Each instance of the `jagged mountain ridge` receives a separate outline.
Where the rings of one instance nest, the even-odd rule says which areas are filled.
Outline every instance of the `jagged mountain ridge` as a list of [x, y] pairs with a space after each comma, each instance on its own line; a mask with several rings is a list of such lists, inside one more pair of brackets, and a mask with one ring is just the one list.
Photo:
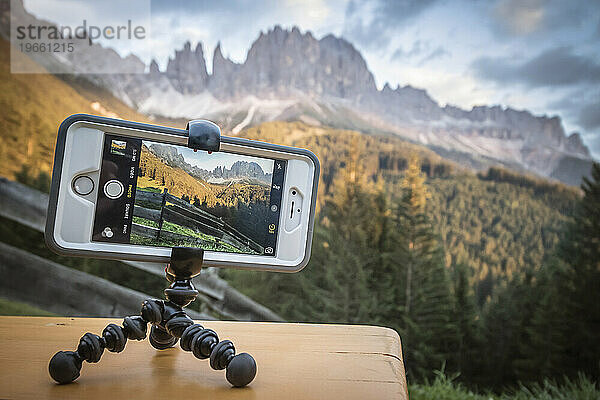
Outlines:
[[[483, 167], [499, 163], [518, 169], [531, 171], [543, 176], [556, 177], [570, 184], [578, 184], [581, 176], [587, 174], [592, 159], [579, 134], [566, 135], [560, 117], [535, 116], [529, 112], [496, 106], [479, 106], [466, 110], [449, 105], [442, 107], [423, 90], [408, 86], [392, 88], [387, 83], [381, 90], [377, 89], [373, 76], [359, 51], [345, 39], [329, 35], [317, 40], [310, 32], [303, 33], [297, 28], [287, 30], [277, 26], [255, 39], [243, 63], [236, 63], [223, 56], [220, 44], [213, 50], [212, 73], [208, 74], [202, 44], [198, 43], [193, 50], [189, 41], [171, 57], [164, 72], [154, 60], [148, 67], [149, 74], [116, 74], [82, 75], [94, 83], [106, 88], [129, 105], [150, 116], [162, 116], [174, 118], [207, 118], [217, 121], [222, 127], [235, 133], [246, 127], [270, 120], [301, 121], [311, 124], [353, 129], [365, 132], [395, 133], [415, 143], [423, 143], [442, 155], [467, 165]], [[104, 59], [109, 52], [111, 63], [115, 63], [114, 51], [94, 44], [79, 59], [72, 59], [65, 69], [96, 59]], [[134, 55], [121, 60], [126, 71], [130, 65], [144, 65]], [[569, 175], [558, 169], [569, 164]], [[29, 20], [36, 18], [23, 11]], [[52, 63], [61, 62], [53, 58]]]
[[211, 171], [192, 165], [185, 161], [183, 155], [179, 153], [175, 147], [167, 145], [161, 145], [153, 143], [146, 149], [170, 167], [182, 169], [194, 178], [203, 180], [212, 183], [228, 183], [232, 181], [243, 181], [256, 182], [269, 186], [272, 179], [272, 174], [266, 173], [258, 163], [239, 160], [233, 163], [230, 168], [223, 166], [217, 166]]
[[412, 141], [454, 152], [459, 160], [466, 154], [476, 157], [486, 166], [498, 161], [515, 168], [528, 170], [544, 176], [562, 176], [555, 170], [565, 158], [579, 159], [583, 176], [591, 157], [578, 132], [567, 136], [559, 117], [536, 116], [527, 111], [497, 106], [477, 106], [468, 111], [448, 104], [442, 107], [423, 90], [409, 86], [392, 88], [387, 84], [378, 91], [374, 78], [360, 52], [344, 39], [329, 35], [317, 40], [310, 32], [302, 33], [297, 27], [288, 30], [276, 27], [266, 33], [261, 33], [249, 50], [245, 62], [238, 64], [223, 56], [220, 43], [214, 50], [212, 73], [208, 74], [204, 60], [196, 62], [198, 79], [193, 87], [183, 85], [192, 80], [189, 75], [182, 79], [178, 66], [185, 60], [204, 56], [200, 42], [193, 51], [189, 42], [170, 59], [165, 71], [161, 72], [154, 62], [152, 69], [153, 78], [147, 86], [145, 95], [136, 97], [133, 91], [129, 100], [142, 112], [173, 117], [203, 116], [215, 119], [235, 133], [244, 127], [268, 120], [301, 120], [308, 123], [329, 125], [366, 131], [393, 132]]

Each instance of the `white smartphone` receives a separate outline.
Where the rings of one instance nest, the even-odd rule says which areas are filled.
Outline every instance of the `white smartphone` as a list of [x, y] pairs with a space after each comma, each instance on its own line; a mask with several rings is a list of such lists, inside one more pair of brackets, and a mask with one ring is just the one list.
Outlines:
[[204, 249], [204, 265], [290, 272], [300, 271], [308, 262], [311, 248], [319, 168], [319, 162], [315, 155], [307, 150], [223, 136], [219, 152], [195, 151], [187, 146], [187, 131], [183, 130], [80, 114], [68, 117], [59, 127], [45, 234], [47, 245], [59, 254], [144, 261], [169, 262], [173, 246], [195, 247]]

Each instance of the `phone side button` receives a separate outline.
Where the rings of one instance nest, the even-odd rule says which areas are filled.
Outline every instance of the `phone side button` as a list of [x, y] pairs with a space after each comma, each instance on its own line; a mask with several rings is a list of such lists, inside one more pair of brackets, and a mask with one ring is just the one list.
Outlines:
[[104, 186], [104, 192], [107, 197], [111, 199], [118, 199], [124, 192], [124, 187], [122, 183], [120, 181], [116, 180], [109, 180]]

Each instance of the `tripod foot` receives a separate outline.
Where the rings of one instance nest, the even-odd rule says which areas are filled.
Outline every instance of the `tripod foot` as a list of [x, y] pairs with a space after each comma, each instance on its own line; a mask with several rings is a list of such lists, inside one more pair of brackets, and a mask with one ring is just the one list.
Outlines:
[[226, 370], [226, 378], [231, 385], [235, 387], [243, 387], [249, 384], [256, 377], [257, 367], [254, 359], [249, 353], [241, 353], [232, 358]]
[[60, 351], [55, 354], [50, 361], [49, 366], [49, 372], [52, 378], [59, 384], [65, 384], [73, 382], [79, 377], [82, 366], [82, 361], [78, 358], [76, 353], [71, 351]]

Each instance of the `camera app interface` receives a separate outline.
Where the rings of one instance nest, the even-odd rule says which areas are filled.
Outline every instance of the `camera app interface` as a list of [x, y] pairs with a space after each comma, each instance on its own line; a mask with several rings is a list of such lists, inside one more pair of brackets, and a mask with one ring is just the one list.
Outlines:
[[105, 139], [98, 196], [92, 237], [92, 241], [166, 247], [181, 246], [201, 248], [210, 251], [275, 256], [283, 183], [287, 161], [223, 152], [209, 153], [205, 151], [195, 151], [184, 146], [116, 136], [106, 134]]

